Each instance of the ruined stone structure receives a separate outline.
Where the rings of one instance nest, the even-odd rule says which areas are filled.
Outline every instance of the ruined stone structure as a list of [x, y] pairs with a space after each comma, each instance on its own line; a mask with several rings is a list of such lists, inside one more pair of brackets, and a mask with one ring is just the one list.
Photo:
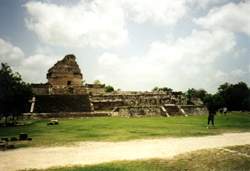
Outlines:
[[41, 113], [70, 112], [91, 112], [91, 106], [88, 93], [84, 85], [82, 84], [83, 78], [81, 71], [77, 63], [74, 55], [66, 55], [63, 59], [59, 61], [52, 67], [48, 71], [47, 76], [48, 82], [45, 84], [33, 84], [32, 87], [34, 93], [36, 97], [36, 104], [34, 108], [35, 112]]
[[114, 115], [132, 116], [136, 115], [140, 116], [141, 115], [151, 116], [152, 115], [159, 115], [166, 116], [177, 115], [200, 114], [207, 112], [203, 105], [197, 104], [199, 105], [187, 105], [187, 99], [183, 93], [179, 92], [112, 92], [114, 93], [97, 94], [93, 94], [90, 96], [90, 100], [93, 105], [95, 110], [99, 111], [112, 111]]
[[199, 114], [206, 113], [206, 108], [201, 104], [187, 105], [187, 97], [180, 92], [140, 92], [118, 91], [110, 93], [105, 93], [105, 84], [83, 84], [83, 77], [74, 55], [66, 55], [63, 59], [59, 61], [52, 67], [48, 71], [47, 76], [48, 82], [45, 84], [33, 84], [32, 87], [37, 100], [34, 111], [39, 113], [72, 112], [92, 112], [93, 114], [96, 112], [102, 112], [111, 113], [112, 115], [129, 116], [145, 116], [160, 115], [165, 116], [178, 115]]
[[48, 82], [45, 84], [36, 84], [32, 85], [33, 89], [33, 92], [37, 95], [80, 95], [87, 94], [85, 87], [82, 85], [83, 79], [83, 77], [80, 69], [76, 61], [76, 59], [74, 55], [66, 55], [63, 59], [59, 61], [52, 67], [48, 70], [47, 76]]
[[81, 86], [82, 84], [82, 79], [83, 79], [81, 71], [77, 63], [76, 64], [76, 59], [74, 55], [66, 55], [63, 59], [57, 62], [54, 66], [49, 69], [47, 75], [48, 83], [52, 85], [53, 86], [58, 86], [62, 87], [67, 86]]
[[105, 92], [105, 84], [85, 84], [85, 85], [87, 92], [89, 92], [91, 94], [104, 94]]

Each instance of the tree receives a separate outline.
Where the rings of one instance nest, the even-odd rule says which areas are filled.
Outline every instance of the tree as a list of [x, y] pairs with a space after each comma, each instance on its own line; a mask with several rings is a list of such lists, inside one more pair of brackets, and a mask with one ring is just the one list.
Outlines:
[[243, 110], [250, 111], [250, 91], [249, 94], [247, 98], [243, 100], [245, 101], [242, 102], [243, 108]]
[[250, 111], [250, 89], [248, 92], [248, 97], [243, 100], [242, 105], [243, 109], [242, 110]]
[[155, 92], [159, 91], [159, 86], [158, 88], [157, 86], [153, 88], [152, 91]]
[[163, 88], [159, 88], [159, 91], [168, 92], [172, 92], [173, 90], [171, 88], [165, 87], [161, 87]]
[[215, 107], [216, 111], [217, 110], [225, 106], [225, 103], [223, 97], [221, 96], [217, 93], [213, 95], [213, 100]]
[[101, 81], [100, 80], [96, 80], [95, 79], [94, 84], [101, 84]]
[[203, 89], [197, 89], [199, 90], [192, 88], [190, 89], [188, 89], [186, 93], [186, 96], [188, 100], [188, 103], [191, 104], [192, 102], [192, 98], [198, 98], [202, 100], [203, 103], [205, 98], [208, 94], [207, 91]]
[[204, 98], [204, 103], [210, 112], [211, 111], [217, 111], [218, 109], [223, 107], [224, 105], [224, 99], [218, 94], [213, 94], [215, 95], [209, 94], [207, 94]]
[[32, 91], [30, 85], [23, 82], [20, 74], [12, 71], [12, 69], [6, 64], [2, 63], [1, 65], [0, 74], [0, 112], [3, 117], [5, 117], [5, 124], [7, 124], [8, 118], [8, 117], [12, 116], [12, 120], [14, 121], [16, 116], [17, 117], [22, 113], [26, 112], [28, 108], [28, 101], [31, 97], [32, 95]]
[[200, 98], [203, 102], [204, 100], [204, 99], [208, 93], [207, 92], [207, 91], [203, 89], [200, 89], [196, 91], [196, 97]]
[[232, 84], [230, 84], [226, 82], [226, 83], [223, 84], [219, 86], [218, 91], [218, 93], [222, 95], [223, 97], [225, 94], [225, 93], [231, 85]]
[[242, 82], [240, 82], [236, 84], [232, 84], [226, 83], [221, 85], [218, 89], [218, 94], [223, 98], [225, 102], [225, 106], [230, 110], [244, 110], [247, 108], [246, 104], [250, 94], [249, 91], [249, 89], [246, 83]]
[[154, 92], [161, 92], [159, 91], [168, 92], [172, 92], [173, 90], [171, 88], [165, 87], [160, 88], [156, 86], [157, 87], [155, 87], [151, 90]]
[[111, 86], [109, 85], [105, 87], [105, 92], [113, 92], [114, 90], [115, 89]]

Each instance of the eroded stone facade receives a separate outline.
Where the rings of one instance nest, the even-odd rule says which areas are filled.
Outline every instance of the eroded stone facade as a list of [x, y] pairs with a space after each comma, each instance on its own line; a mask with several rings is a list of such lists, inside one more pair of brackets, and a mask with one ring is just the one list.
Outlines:
[[80, 69], [76, 61], [76, 57], [74, 55], [70, 54], [71, 55], [66, 55], [63, 59], [59, 61], [52, 67], [48, 70], [47, 76], [48, 82], [45, 84], [34, 84], [32, 85], [33, 91], [36, 95], [86, 95], [87, 93], [86, 87], [82, 84], [83, 82], [83, 77]]
[[129, 116], [145, 116], [160, 115], [164, 116], [179, 115], [198, 114], [207, 113], [206, 109], [203, 104], [191, 105], [187, 105], [187, 98], [183, 93], [179, 92], [112, 92], [114, 93], [96, 94], [91, 94], [90, 98], [94, 108], [94, 110], [99, 111], [112, 111], [114, 115]]
[[66, 55], [63, 59], [57, 62], [54, 66], [49, 69], [47, 74], [48, 84], [52, 85], [53, 86], [81, 86], [82, 84], [83, 77], [80, 69], [76, 61], [76, 57], [73, 55]]

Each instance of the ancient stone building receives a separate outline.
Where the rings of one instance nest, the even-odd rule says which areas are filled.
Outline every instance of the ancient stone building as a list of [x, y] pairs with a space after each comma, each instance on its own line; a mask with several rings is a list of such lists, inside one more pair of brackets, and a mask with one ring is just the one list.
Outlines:
[[47, 74], [48, 84], [52, 85], [53, 86], [62, 86], [60, 87], [67, 86], [81, 86], [83, 77], [80, 69], [77, 63], [76, 62], [76, 57], [73, 55], [66, 55], [63, 59], [57, 62], [54, 66], [49, 69]]
[[63, 59], [59, 61], [52, 67], [48, 71], [47, 76], [48, 82], [44, 84], [32, 84], [33, 93], [35, 94], [36, 102], [34, 109], [35, 112], [43, 113], [64, 112], [91, 112], [91, 106], [89, 96], [85, 87], [82, 83], [83, 81], [83, 77], [80, 69], [76, 61], [76, 57], [73, 55], [66, 55]]
[[45, 84], [34, 84], [32, 85], [33, 89], [33, 92], [37, 95], [83, 95], [87, 94], [86, 87], [82, 84], [83, 82], [83, 77], [80, 69], [76, 61], [76, 57], [74, 55], [70, 54], [71, 55], [66, 55], [63, 59], [59, 61], [52, 67], [48, 70], [47, 76], [48, 82]]
[[36, 99], [35, 112], [43, 113], [70, 112], [92, 112], [93, 116], [97, 112], [105, 112], [113, 115], [130, 116], [139, 116], [164, 115], [162, 116], [180, 115], [197, 114], [206, 113], [206, 109], [203, 104], [198, 104], [188, 105], [186, 96], [180, 92], [142, 92], [120, 91], [115, 91], [111, 93], [105, 93], [105, 84], [83, 84], [83, 76], [79, 67], [76, 61], [76, 57], [73, 55], [66, 55], [63, 59], [59, 61], [52, 67], [48, 71], [47, 76], [48, 82], [44, 84], [33, 84], [32, 86]]

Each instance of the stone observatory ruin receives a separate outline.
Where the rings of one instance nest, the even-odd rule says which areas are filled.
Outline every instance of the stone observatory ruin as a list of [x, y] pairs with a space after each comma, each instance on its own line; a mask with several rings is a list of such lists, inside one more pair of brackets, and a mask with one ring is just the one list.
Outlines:
[[73, 55], [66, 55], [62, 60], [57, 62], [54, 66], [49, 69], [47, 75], [48, 83], [52, 85], [53, 86], [61, 87], [70, 86], [81, 86], [82, 80], [83, 79], [81, 71], [77, 63], [76, 62], [76, 57]]
[[85, 87], [82, 84], [82, 80], [83, 80], [81, 71], [77, 63], [76, 64], [76, 59], [74, 55], [66, 55], [63, 59], [59, 61], [52, 67], [48, 71], [47, 76], [48, 82], [45, 84], [32, 84], [32, 89], [35, 96], [35, 103], [33, 111], [37, 113], [48, 113], [69, 112], [90, 112], [91, 110], [90, 99]]
[[76, 61], [76, 57], [71, 54], [65, 56], [62, 60], [58, 61], [55, 65], [48, 70], [47, 76], [48, 82], [44, 84], [32, 84], [32, 88], [34, 95], [32, 102], [31, 112], [40, 116], [62, 117], [67, 116], [112, 116], [116, 115], [121, 116], [146, 116], [159, 115], [163, 116], [203, 114], [208, 113], [205, 107], [199, 99], [193, 100], [191, 105], [188, 105], [186, 96], [181, 92], [162, 92], [164, 91], [156, 92], [124, 91], [105, 92], [105, 84], [84, 84], [83, 76], [80, 68]]

